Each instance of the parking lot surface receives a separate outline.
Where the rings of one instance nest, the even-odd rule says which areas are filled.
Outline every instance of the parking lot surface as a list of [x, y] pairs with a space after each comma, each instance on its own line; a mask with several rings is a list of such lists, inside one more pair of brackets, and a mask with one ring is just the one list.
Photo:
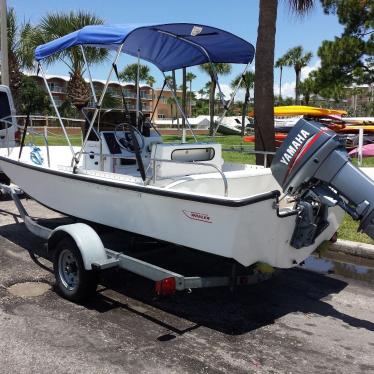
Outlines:
[[[136, 276], [113, 270], [104, 276], [96, 296], [81, 306], [60, 298], [53, 290], [54, 277], [50, 271], [51, 263], [43, 259], [34, 262], [29, 252], [42, 254], [43, 242], [28, 232], [22, 223], [12, 201], [0, 201], [0, 373], [7, 373], [374, 373], [374, 284], [332, 274], [322, 274], [302, 269], [293, 269], [280, 272], [270, 280], [255, 286], [242, 287], [232, 293], [227, 289], [208, 289], [179, 293], [167, 298], [154, 298], [152, 283]], [[24, 204], [33, 216], [46, 218], [55, 217], [56, 214], [28, 199]], [[31, 287], [43, 283], [41, 295], [22, 296], [25, 281]]]

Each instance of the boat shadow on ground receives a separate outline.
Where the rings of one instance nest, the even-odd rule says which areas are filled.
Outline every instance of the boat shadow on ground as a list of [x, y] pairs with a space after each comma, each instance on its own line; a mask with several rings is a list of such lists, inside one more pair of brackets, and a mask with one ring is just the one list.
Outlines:
[[[374, 331], [374, 323], [351, 316], [337, 311], [329, 302], [333, 294], [337, 294], [347, 286], [346, 282], [317, 273], [301, 269], [282, 270], [269, 280], [255, 285], [239, 287], [233, 293], [227, 288], [196, 289], [191, 293], [184, 292], [178, 293], [170, 297], [155, 298], [152, 289], [152, 283], [132, 275], [120, 281], [121, 274], [111, 275], [111, 279], [105, 279], [102, 285], [118, 292], [127, 298], [135, 299], [169, 314], [194, 323], [194, 328], [204, 326], [231, 335], [240, 335], [274, 323], [280, 318], [290, 313], [302, 313], [307, 317], [312, 314], [337, 319], [354, 328], [364, 328], [370, 331]], [[106, 308], [124, 308], [129, 309], [128, 303], [121, 301], [112, 302], [111, 298], [107, 298], [105, 295], [99, 296], [96, 300], [92, 300], [85, 306], [105, 312]], [[171, 326], [167, 326], [170, 330], [179, 335], [194, 329], [190, 326], [185, 329], [176, 329]], [[135, 312], [148, 318], [147, 314]]]
[[[269, 280], [255, 285], [239, 287], [232, 292], [227, 288], [217, 288], [197, 289], [190, 292], [180, 292], [168, 297], [156, 298], [154, 292], [154, 283], [136, 275], [117, 269], [113, 269], [102, 274], [99, 290], [95, 296], [83, 304], [88, 309], [95, 310], [100, 313], [107, 313], [115, 309], [125, 309], [169, 330], [173, 333], [158, 338], [160, 340], [169, 340], [201, 326], [207, 327], [229, 335], [240, 335], [274, 323], [280, 318], [291, 313], [302, 313], [306, 316], [314, 314], [339, 320], [354, 328], [364, 328], [370, 331], [374, 331], [374, 323], [345, 314], [336, 310], [329, 302], [333, 295], [339, 293], [347, 286], [347, 282], [318, 273], [302, 269], [292, 269], [280, 271]], [[0, 235], [22, 247], [32, 255], [45, 256], [43, 241], [30, 234], [22, 223], [1, 226]], [[43, 264], [38, 264], [44, 268]]]

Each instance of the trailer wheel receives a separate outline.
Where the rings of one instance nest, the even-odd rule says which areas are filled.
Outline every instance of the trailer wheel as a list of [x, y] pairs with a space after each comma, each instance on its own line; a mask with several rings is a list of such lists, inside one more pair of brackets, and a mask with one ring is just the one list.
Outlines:
[[54, 272], [56, 280], [56, 285], [57, 291], [60, 295], [69, 300], [75, 302], [80, 302], [92, 295], [96, 291], [98, 280], [97, 273], [85, 269], [80, 251], [77, 246], [74, 240], [68, 237], [65, 237], [57, 244], [54, 259]]

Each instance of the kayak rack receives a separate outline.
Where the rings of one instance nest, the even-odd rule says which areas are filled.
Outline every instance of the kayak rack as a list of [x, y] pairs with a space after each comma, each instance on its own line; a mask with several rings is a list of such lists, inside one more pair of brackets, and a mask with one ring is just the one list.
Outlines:
[[[28, 214], [19, 196], [21, 191], [15, 187], [0, 184], [0, 191], [10, 196], [14, 202], [28, 230], [34, 235], [47, 241], [48, 257], [53, 257], [57, 291], [64, 297], [75, 302], [81, 301], [89, 295], [89, 289], [96, 290], [98, 279], [95, 275], [102, 270], [119, 268], [138, 275], [155, 282], [155, 291], [157, 295], [162, 296], [170, 295], [177, 291], [189, 290], [200, 288], [228, 286], [233, 290], [236, 286], [256, 284], [270, 278], [272, 274], [267, 272], [262, 272], [252, 267], [249, 274], [237, 275], [237, 262], [232, 263], [231, 274], [223, 276], [186, 276], [134, 257], [105, 247], [97, 232], [90, 226], [81, 222], [65, 225], [52, 229], [40, 224]], [[74, 261], [66, 260], [66, 253], [70, 254]]]

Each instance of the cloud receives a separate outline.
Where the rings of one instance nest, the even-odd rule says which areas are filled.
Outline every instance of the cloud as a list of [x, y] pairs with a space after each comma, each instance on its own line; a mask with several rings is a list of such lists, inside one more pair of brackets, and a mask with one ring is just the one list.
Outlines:
[[303, 68], [302, 67], [301, 74], [301, 80], [303, 80], [307, 78], [310, 74], [313, 71], [317, 70], [321, 65], [321, 61], [319, 58], [315, 63], [315, 64], [311, 66], [307, 66]]
[[[233, 90], [230, 85], [225, 84], [221, 84], [221, 89], [225, 96], [225, 100], [229, 100], [231, 98], [231, 94], [234, 92], [234, 88]], [[245, 97], [245, 90], [243, 89], [238, 89], [238, 90], [234, 98], [235, 102], [240, 101], [244, 101]], [[250, 90], [250, 97], [253, 98], [254, 94], [253, 90]]]
[[[294, 81], [292, 82], [286, 82], [282, 83], [282, 96], [283, 98], [290, 97], [294, 98], [295, 96], [295, 90], [296, 82]], [[279, 84], [275, 84], [274, 87], [274, 93], [277, 98], [279, 95]]]

